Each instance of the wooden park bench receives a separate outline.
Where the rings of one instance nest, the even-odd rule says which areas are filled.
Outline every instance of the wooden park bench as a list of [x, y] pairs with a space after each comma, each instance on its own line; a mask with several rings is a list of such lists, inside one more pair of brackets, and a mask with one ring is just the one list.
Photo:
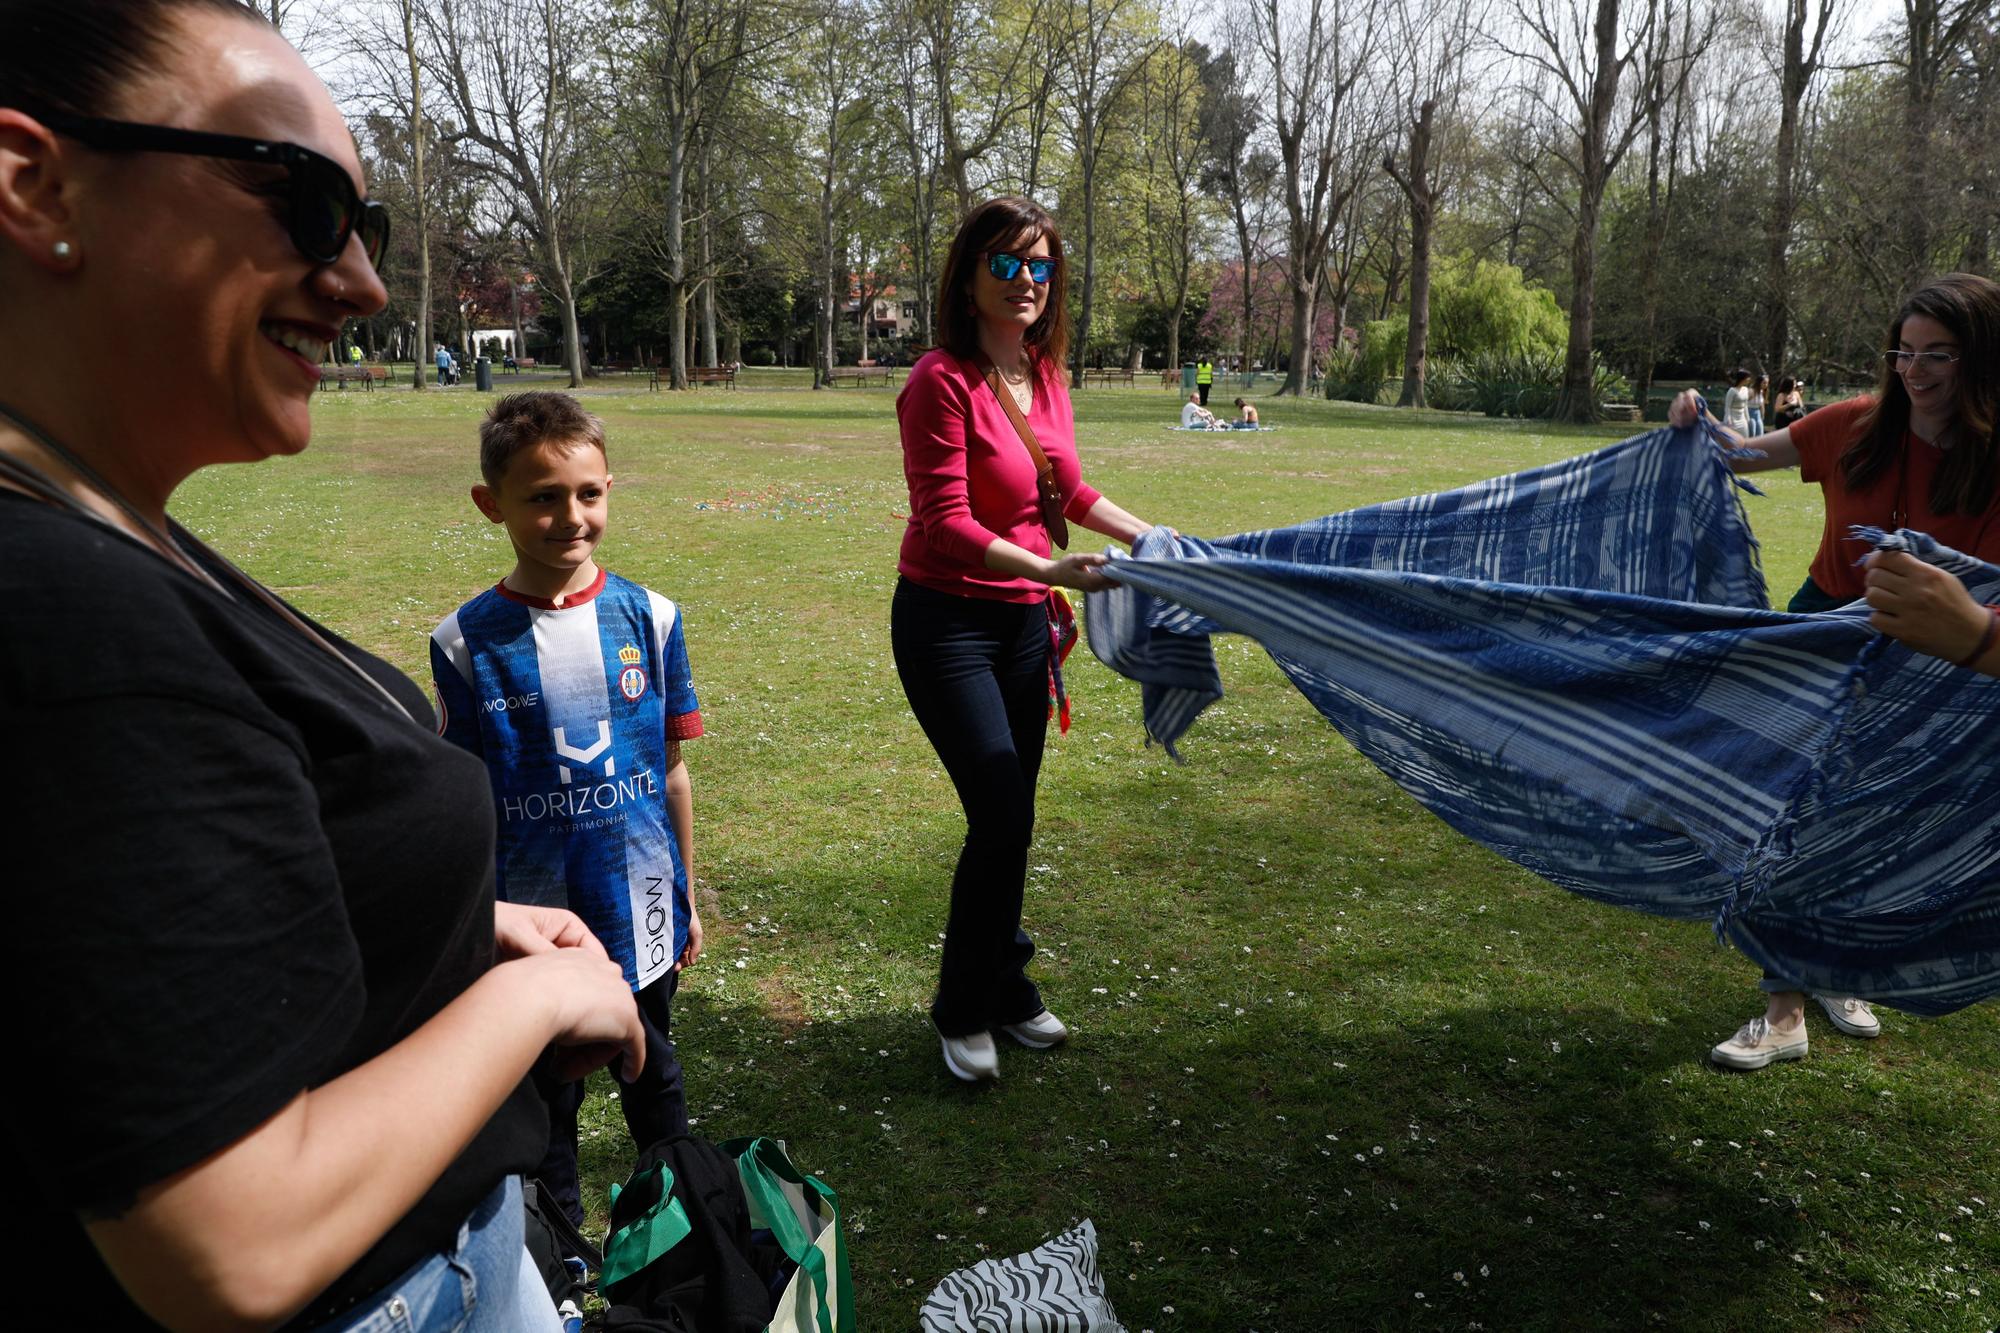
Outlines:
[[512, 360], [511, 364], [503, 362], [503, 372], [510, 374], [517, 374], [522, 370], [533, 370], [538, 366], [537, 358], [527, 357], [519, 357]]
[[855, 368], [836, 368], [827, 377], [827, 384], [831, 387], [836, 387], [845, 382], [863, 388], [871, 383], [878, 383], [886, 387], [894, 387], [893, 371], [886, 367], [859, 367]]
[[1129, 387], [1135, 384], [1135, 372], [1129, 369], [1099, 368], [1086, 368], [1083, 372], [1082, 384], [1087, 387], [1093, 384], [1108, 386], [1114, 383], [1119, 383]]
[[381, 366], [326, 366], [321, 368], [319, 386], [321, 392], [331, 381], [343, 392], [348, 382], [361, 382], [366, 390], [371, 392], [376, 382], [387, 382], [388, 368]]
[[[713, 367], [687, 367], [686, 374], [690, 387], [707, 384], [722, 384], [732, 388], [736, 387], [737, 371], [733, 366], [717, 366]], [[671, 385], [671, 367], [656, 365], [650, 368], [649, 390], [656, 391]]]
[[1176, 368], [1170, 368], [1160, 371], [1162, 389], [1174, 390], [1180, 388], [1181, 382], [1181, 371]]

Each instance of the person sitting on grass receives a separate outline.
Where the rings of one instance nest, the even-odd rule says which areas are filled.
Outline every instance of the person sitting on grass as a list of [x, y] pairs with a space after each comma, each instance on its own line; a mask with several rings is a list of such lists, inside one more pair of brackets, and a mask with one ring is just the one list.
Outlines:
[[1234, 399], [1234, 405], [1240, 410], [1235, 424], [1235, 428], [1255, 430], [1260, 426], [1259, 410], [1242, 397]]
[[1186, 429], [1209, 430], [1222, 428], [1222, 425], [1212, 413], [1201, 404], [1199, 392], [1191, 392], [1181, 411], [1181, 428]]
[[[1735, 472], [1752, 472], [1798, 466], [1803, 480], [1822, 486], [1826, 524], [1808, 576], [1787, 606], [1792, 612], [1817, 613], [1845, 606], [1867, 595], [1900, 598], [1902, 583], [1921, 578], [1926, 588], [1936, 581], [1910, 573], [1911, 558], [1872, 557], [1875, 589], [1856, 562], [1851, 526], [1916, 530], [1977, 559], [2000, 564], [2000, 371], [2000, 284], [1962, 272], [1931, 278], [1908, 295], [1887, 331], [1878, 391], [1822, 408], [1788, 426], [1740, 442], [1753, 452], [1729, 459]], [[1750, 1070], [1806, 1055], [1805, 994], [1793, 981], [1767, 973], [1760, 986], [1767, 995], [1766, 1011], [1710, 1051], [1715, 1064]], [[1867, 1003], [1857, 998], [1814, 995], [1834, 1027], [1854, 1037], [1879, 1037], [1881, 1025]], [[1694, 424], [1702, 402], [1695, 390], [1686, 390], [1670, 404], [1670, 422], [1683, 429]], [[1878, 606], [1875, 623], [1887, 633], [1898, 608]], [[1959, 619], [1969, 628], [1975, 618], [1959, 606]]]
[[[620, 1108], [638, 1149], [688, 1132], [682, 1074], [671, 1035], [671, 1004], [683, 969], [693, 966], [703, 948], [703, 928], [692, 898], [692, 794], [680, 746], [703, 732], [677, 605], [656, 593], [599, 568], [593, 555], [607, 528], [610, 482], [602, 424], [565, 393], [533, 390], [501, 399], [480, 427], [480, 483], [470, 493], [481, 514], [506, 529], [518, 560], [505, 578], [446, 617], [433, 634], [430, 653], [444, 736], [485, 761], [498, 823], [497, 890], [500, 901], [573, 910], [626, 972], [644, 1029], [647, 1056], [638, 1078], [620, 1078]], [[577, 1123], [584, 1084], [536, 1077], [551, 1116], [547, 1151], [537, 1175], [575, 1224], [584, 1224], [577, 1174]]]

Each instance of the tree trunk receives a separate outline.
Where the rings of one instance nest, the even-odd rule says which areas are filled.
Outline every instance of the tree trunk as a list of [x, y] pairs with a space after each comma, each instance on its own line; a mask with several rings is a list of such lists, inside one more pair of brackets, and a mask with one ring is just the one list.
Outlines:
[[558, 270], [558, 280], [560, 286], [566, 344], [566, 360], [572, 390], [583, 386], [584, 353], [572, 286], [568, 273]]
[[1255, 278], [1252, 241], [1249, 234], [1247, 218], [1240, 203], [1235, 208], [1241, 265], [1241, 317], [1237, 353], [1238, 369], [1245, 372], [1249, 370], [1254, 300], [1254, 282]]
[[1620, 0], [1597, 0], [1594, 30], [1596, 65], [1590, 100], [1584, 112], [1577, 148], [1578, 202], [1571, 257], [1573, 292], [1563, 383], [1554, 413], [1558, 419], [1587, 423], [1598, 419], [1593, 366], [1594, 298], [1598, 232], [1603, 196], [1614, 164], [1609, 137], [1623, 67], [1617, 53]]
[[1554, 415], [1557, 419], [1583, 423], [1594, 422], [1598, 417], [1598, 405], [1595, 400], [1592, 343], [1594, 332], [1594, 291], [1597, 257], [1597, 231], [1603, 184], [1586, 183], [1579, 199], [1578, 220], [1571, 253], [1573, 290], [1563, 382]]
[[1387, 164], [1409, 202], [1411, 222], [1411, 288], [1405, 356], [1405, 372], [1397, 406], [1425, 408], [1431, 266], [1430, 251], [1435, 202], [1428, 175], [1428, 162], [1436, 105], [1435, 99], [1426, 99], [1410, 128], [1408, 177], [1396, 176], [1392, 163]]
[[416, 201], [419, 260], [419, 283], [412, 388], [422, 391], [426, 386], [427, 361], [425, 355], [431, 344], [430, 311], [432, 288], [429, 224], [424, 158], [424, 140], [421, 79], [414, 35], [414, 0], [404, 0], [401, 6], [406, 54], [411, 81], [411, 136], [413, 159], [413, 191]]
[[1788, 0], [1783, 40], [1783, 62], [1780, 85], [1780, 121], [1775, 145], [1773, 195], [1766, 236], [1767, 258], [1764, 331], [1765, 366], [1775, 369], [1787, 364], [1789, 339], [1788, 252], [1795, 219], [1799, 116], [1804, 96], [1819, 66], [1819, 53], [1833, 10], [1828, 0], [1818, 0], [1818, 24], [1810, 52], [1805, 44], [1805, 26], [1817, 0]]
[[519, 287], [510, 274], [509, 287], [511, 318], [514, 335], [513, 354], [517, 359], [525, 354], [526, 348], [519, 296]]
[[718, 366], [716, 312], [713, 272], [709, 147], [705, 134], [697, 157], [698, 191], [700, 198], [700, 364], [710, 367]]
[[[1093, 317], [1095, 292], [1094, 245], [1096, 153], [1086, 150], [1080, 163], [1083, 191], [1083, 271], [1079, 313], [1074, 334], [1072, 387], [1080, 387]], [[1093, 128], [1087, 117], [1082, 127], [1081, 143], [1093, 144]]]
[[1305, 267], [1302, 256], [1293, 256], [1290, 348], [1290, 361], [1284, 382], [1276, 393], [1280, 395], [1303, 396], [1312, 358], [1312, 328], [1319, 282], [1316, 269], [1306, 274], [1302, 283], [1298, 271]]

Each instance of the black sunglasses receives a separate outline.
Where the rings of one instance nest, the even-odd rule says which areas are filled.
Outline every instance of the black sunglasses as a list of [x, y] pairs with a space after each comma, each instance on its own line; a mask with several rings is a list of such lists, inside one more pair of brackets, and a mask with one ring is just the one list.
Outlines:
[[289, 185], [287, 231], [299, 254], [317, 265], [337, 263], [351, 236], [358, 232], [370, 264], [379, 271], [388, 244], [390, 220], [384, 204], [360, 198], [347, 171], [329, 158], [295, 144], [50, 112], [37, 117], [50, 128], [99, 150], [173, 153], [259, 163], [284, 169]]
[[1056, 261], [1051, 257], [1038, 257], [1026, 259], [1004, 252], [989, 252], [987, 259], [988, 272], [1001, 281], [1012, 281], [1025, 263], [1031, 279], [1036, 285], [1046, 285], [1052, 278]]

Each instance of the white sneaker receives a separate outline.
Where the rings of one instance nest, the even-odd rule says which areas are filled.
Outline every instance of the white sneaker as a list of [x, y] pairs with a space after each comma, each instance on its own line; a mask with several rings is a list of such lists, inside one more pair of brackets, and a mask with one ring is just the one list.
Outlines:
[[991, 1034], [984, 1032], [957, 1037], [941, 1035], [942, 1053], [947, 1069], [959, 1080], [971, 1083], [997, 1080], [999, 1073], [996, 1047]]
[[1881, 1035], [1881, 1024], [1868, 1002], [1851, 997], [1837, 998], [1816, 994], [1811, 997], [1820, 1005], [1830, 1022], [1839, 1030], [1849, 1035], [1862, 1038], [1875, 1038]]
[[1808, 1052], [1808, 1038], [1803, 1021], [1794, 1034], [1774, 1034], [1765, 1018], [1761, 1016], [1748, 1021], [1732, 1038], [1712, 1048], [1710, 1059], [1718, 1065], [1739, 1070], [1760, 1069], [1776, 1061], [1802, 1059]]
[[1020, 1023], [1002, 1025], [1000, 1029], [1026, 1048], [1039, 1050], [1048, 1048], [1066, 1041], [1071, 1036], [1066, 1026], [1050, 1012], [1045, 1009], [1036, 1015]]

